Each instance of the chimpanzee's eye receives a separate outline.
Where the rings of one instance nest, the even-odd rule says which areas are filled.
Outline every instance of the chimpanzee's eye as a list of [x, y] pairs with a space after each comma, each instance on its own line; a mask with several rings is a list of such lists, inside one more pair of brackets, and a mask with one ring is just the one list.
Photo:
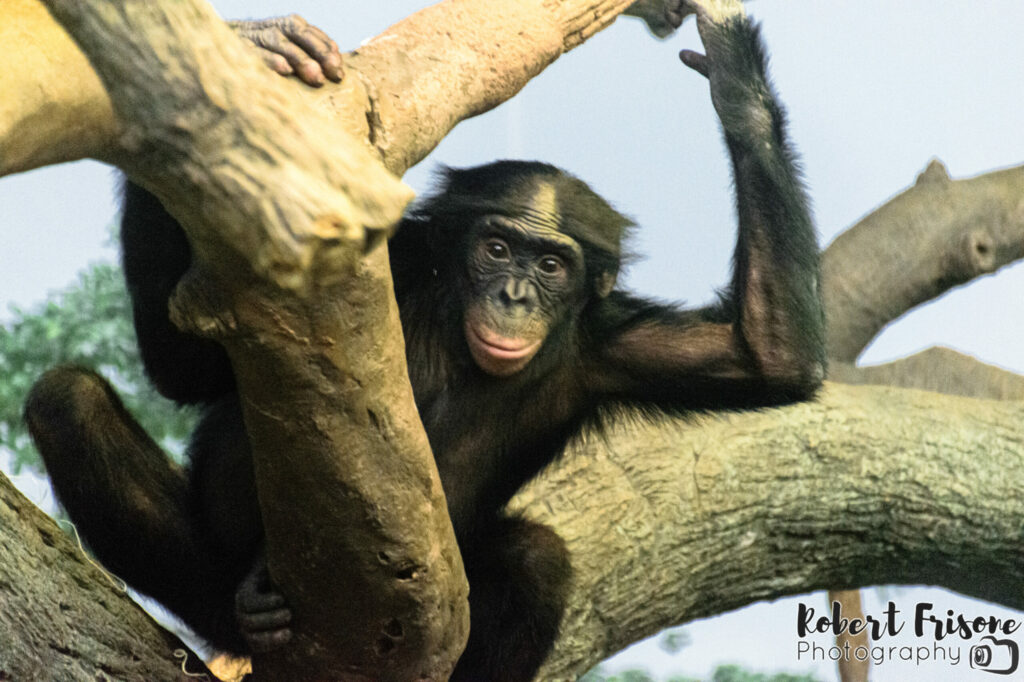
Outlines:
[[552, 255], [547, 255], [542, 257], [538, 264], [541, 271], [547, 274], [552, 275], [560, 273], [565, 270], [565, 265], [563, 261], [560, 257]]
[[483, 243], [483, 250], [489, 258], [499, 261], [507, 261], [510, 257], [510, 251], [508, 245], [503, 241], [499, 239], [490, 239]]

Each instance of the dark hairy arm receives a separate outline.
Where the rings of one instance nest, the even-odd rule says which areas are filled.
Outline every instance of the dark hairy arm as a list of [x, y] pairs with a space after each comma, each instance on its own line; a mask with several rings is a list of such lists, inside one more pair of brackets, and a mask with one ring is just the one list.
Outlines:
[[732, 280], [719, 305], [699, 311], [682, 311], [654, 304], [641, 305], [614, 295], [600, 303], [602, 317], [616, 319], [615, 332], [602, 341], [595, 376], [599, 391], [615, 399], [662, 403], [670, 407], [740, 407], [776, 404], [810, 397], [822, 380], [825, 365], [823, 316], [818, 286], [818, 249], [805, 195], [787, 135], [784, 114], [768, 81], [765, 55], [758, 28], [744, 15], [739, 3], [709, 0], [693, 4], [707, 56], [685, 50], [680, 56], [684, 63], [708, 77], [712, 100], [720, 119], [733, 170], [739, 225]]
[[[140, 352], [148, 375], [160, 392], [166, 397], [180, 403], [209, 403], [234, 390], [234, 376], [226, 353], [217, 343], [180, 331], [170, 320], [168, 306], [174, 290], [192, 263], [191, 250], [182, 227], [153, 194], [127, 179], [124, 184], [121, 226], [123, 264]], [[342, 60], [337, 45], [321, 30], [295, 14], [287, 16], [261, 20], [244, 20], [228, 22], [237, 34], [255, 49], [271, 68], [282, 75], [294, 75], [308, 85], [319, 86], [327, 80], [338, 81], [343, 77]]]

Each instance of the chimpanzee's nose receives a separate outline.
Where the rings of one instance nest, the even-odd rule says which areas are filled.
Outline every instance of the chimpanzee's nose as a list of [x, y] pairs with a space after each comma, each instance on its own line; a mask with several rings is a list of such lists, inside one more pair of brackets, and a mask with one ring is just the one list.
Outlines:
[[510, 303], [517, 303], [524, 302], [528, 296], [529, 292], [529, 287], [527, 282], [523, 279], [511, 277], [506, 282], [503, 292], [505, 300]]

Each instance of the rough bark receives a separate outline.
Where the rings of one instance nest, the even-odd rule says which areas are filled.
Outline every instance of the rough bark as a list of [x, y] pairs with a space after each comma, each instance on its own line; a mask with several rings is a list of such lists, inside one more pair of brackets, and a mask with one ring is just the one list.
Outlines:
[[[851, 384], [891, 385], [930, 390], [953, 395], [1019, 400], [1024, 398], [1024, 378], [949, 349], [932, 348], [902, 360], [871, 367], [856, 367], [855, 360], [887, 324], [920, 304], [940, 296], [949, 289], [996, 270], [1024, 256], [1024, 202], [1019, 189], [1024, 186], [1024, 166], [988, 174], [968, 181], [952, 181], [942, 163], [933, 159], [914, 185], [840, 235], [824, 254], [822, 283], [828, 321], [829, 376], [833, 380]], [[851, 660], [838, 662], [841, 682], [867, 682], [871, 662]], [[828, 600], [841, 602], [849, 618], [864, 618], [858, 592], [829, 591]], [[837, 637], [837, 647], [868, 645], [868, 634], [864, 632], [854, 636], [846, 633]]]
[[822, 286], [829, 326], [828, 350], [830, 358], [852, 363], [872, 339], [889, 323], [911, 309], [981, 275], [988, 274], [1024, 256], [1024, 166], [988, 173], [972, 179], [951, 180], [941, 163], [934, 159], [912, 186], [844, 232], [825, 250], [822, 262]]
[[570, 679], [611, 652], [667, 626], [720, 613], [757, 601], [832, 587], [848, 588], [890, 583], [938, 585], [1017, 608], [1024, 607], [1024, 565], [1019, 530], [1024, 520], [1024, 470], [1020, 434], [1024, 403], [961, 399], [913, 390], [828, 384], [819, 401], [780, 409], [698, 419], [690, 424], [637, 422], [620, 426], [606, 438], [590, 438], [514, 500], [532, 517], [552, 525], [569, 544], [576, 573], [571, 609], [561, 639], [538, 679]]
[[[55, 680], [104, 680], [124, 682], [189, 681], [190, 676], [207, 671], [199, 658], [128, 598], [122, 585], [99, 569], [57, 524], [17, 491], [6, 477], [0, 474], [0, 653], [0, 679], [27, 682], [51, 682]], [[188, 656], [187, 663], [176, 657], [175, 651]]]

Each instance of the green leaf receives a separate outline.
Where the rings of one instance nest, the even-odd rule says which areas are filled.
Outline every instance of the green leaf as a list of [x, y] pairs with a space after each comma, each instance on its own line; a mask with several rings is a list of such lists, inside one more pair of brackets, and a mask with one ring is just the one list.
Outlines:
[[110, 263], [98, 263], [83, 271], [72, 285], [49, 296], [47, 300], [26, 310], [12, 306], [12, 319], [0, 328], [0, 439], [0, 446], [12, 452], [15, 474], [26, 466], [41, 472], [41, 462], [28, 436], [21, 414], [25, 397], [35, 380], [48, 369], [61, 364], [76, 364], [99, 371], [116, 387], [126, 406], [153, 438], [179, 457], [195, 422], [195, 410], [184, 410], [158, 395], [145, 377], [137, 347], [128, 298], [120, 268]]

